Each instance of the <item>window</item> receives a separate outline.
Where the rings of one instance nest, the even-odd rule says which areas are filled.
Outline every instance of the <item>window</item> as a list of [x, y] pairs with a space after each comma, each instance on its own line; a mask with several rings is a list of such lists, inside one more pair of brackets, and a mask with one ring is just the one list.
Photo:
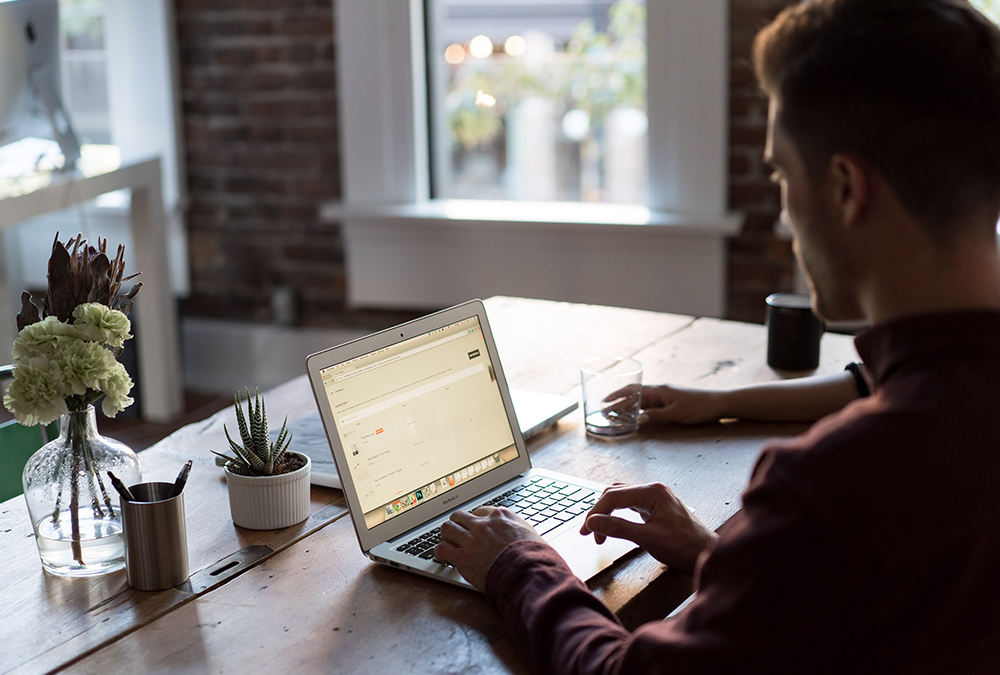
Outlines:
[[[995, 22], [1000, 23], [1000, 0], [972, 0], [971, 4], [978, 9]], [[997, 239], [999, 245], [1000, 243], [1000, 222], [997, 223]]]
[[[342, 227], [347, 256], [348, 302], [351, 306], [434, 309], [477, 297], [503, 294], [717, 316], [724, 314], [725, 238], [740, 230], [741, 216], [726, 213], [729, 0], [635, 0], [620, 7], [645, 11], [647, 31], [645, 103], [646, 124], [632, 124], [632, 130], [645, 126], [645, 177], [632, 182], [646, 195], [620, 198], [632, 204], [557, 201], [573, 198], [609, 200], [605, 160], [591, 161], [590, 175], [580, 168], [548, 172], [550, 203], [516, 192], [520, 178], [512, 175], [516, 119], [505, 119], [488, 143], [458, 147], [440, 132], [444, 115], [428, 117], [429, 101], [444, 102], [449, 70], [435, 75], [434, 53], [441, 57], [452, 43], [460, 45], [469, 59], [476, 35], [488, 37], [498, 66], [521, 47], [504, 43], [515, 34], [529, 44], [525, 24], [504, 28], [496, 18], [450, 37], [439, 13], [457, 0], [335, 0], [338, 98], [343, 191], [342, 203], [324, 205], [320, 218]], [[546, 111], [550, 147], [561, 144], [579, 152], [597, 114], [591, 113], [584, 132], [580, 114], [562, 124], [577, 99], [572, 91], [541, 87], [542, 108], [560, 105], [566, 109]], [[545, 0], [464, 0], [464, 10], [503, 5], [537, 13], [554, 6], [586, 6], [600, 10], [582, 30], [593, 30], [593, 41], [611, 28], [607, 12], [618, 0]], [[493, 148], [479, 176], [472, 176], [470, 161], [492, 144]], [[479, 104], [487, 108], [505, 98], [484, 90]], [[565, 59], [569, 42], [549, 54]], [[649, 272], [656, 269], [657, 284], [649, 284]], [[548, 152], [554, 166], [559, 154]]]
[[646, 97], [646, 9], [644, 0], [566, 0], [540, 5], [504, 0], [430, 0], [427, 11], [429, 92], [434, 197], [646, 204], [647, 101]]
[[1000, 0], [972, 0], [971, 4], [982, 12], [996, 22], [1000, 22]]
[[[413, 203], [430, 198], [431, 142], [428, 136], [427, 101], [435, 95], [429, 90], [425, 24], [427, 9], [423, 0], [373, 0], [362, 2], [336, 0], [338, 81], [345, 202], [362, 204]], [[646, 109], [648, 182], [645, 205], [653, 209], [712, 218], [724, 216], [726, 200], [728, 47], [728, 0], [645, 0], [646, 23], [657, 38], [647, 43]], [[509, 5], [532, 6], [527, 0], [506, 0]], [[554, 0], [546, 5], [571, 4], [568, 0]]]
[[61, 83], [63, 103], [81, 143], [111, 144], [111, 135], [105, 57], [104, 0], [60, 0]]

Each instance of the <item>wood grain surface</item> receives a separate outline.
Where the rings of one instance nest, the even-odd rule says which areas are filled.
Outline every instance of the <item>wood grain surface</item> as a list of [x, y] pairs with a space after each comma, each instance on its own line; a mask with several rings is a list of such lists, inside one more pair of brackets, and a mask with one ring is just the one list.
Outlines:
[[[0, 607], [4, 607], [0, 628], [0, 672], [47, 672], [72, 661], [161, 616], [209, 589], [181, 588], [152, 593], [132, 590], [127, 584], [124, 571], [90, 578], [69, 579], [43, 574], [23, 497], [17, 497], [0, 505], [0, 569], [20, 583], [0, 584]], [[253, 531], [234, 526], [229, 515], [227, 490], [221, 469], [205, 457], [196, 459], [184, 493], [189, 560], [192, 578], [201, 570], [210, 570], [230, 555], [252, 546], [264, 546], [276, 553], [346, 513], [340, 491], [313, 487], [310, 519], [279, 531]], [[173, 481], [189, 453], [171, 454], [152, 448], [140, 453], [144, 481]]]
[[203, 596], [77, 664], [70, 672], [100, 673], [117, 671], [126, 662], [138, 672], [243, 673], [272, 671], [286, 673], [527, 673], [506, 637], [501, 622], [480, 594], [372, 563], [360, 554], [349, 519], [342, 519], [214, 591]]
[[[128, 590], [122, 573], [89, 580], [61, 580], [42, 574], [21, 500], [0, 504], [0, 562], [17, 583], [0, 588], [0, 603], [8, 610], [0, 628], [0, 670], [90, 672], [193, 672], [246, 673], [270, 670], [375, 673], [407, 668], [430, 673], [520, 673], [526, 670], [491, 608], [480, 594], [371, 563], [361, 552], [338, 491], [313, 487], [313, 517], [303, 525], [277, 532], [255, 533], [232, 526], [224, 484], [208, 449], [225, 447], [222, 424], [233, 425], [232, 411], [226, 410], [203, 422], [187, 426], [142, 455], [144, 478], [169, 480], [187, 457], [196, 460], [185, 498], [192, 571], [207, 570], [249, 545], [265, 545], [274, 552], [218, 586], [143, 593]], [[494, 297], [485, 303], [510, 386], [554, 393], [579, 393], [578, 363], [588, 356], [615, 354], [637, 357], [645, 366], [644, 382], [707, 387], [727, 387], [782, 378], [765, 365], [766, 331], [762, 326], [622, 309]], [[730, 422], [689, 427], [668, 426], [614, 443], [586, 436], [579, 410], [527, 443], [532, 464], [605, 483], [661, 481], [673, 488], [708, 526], [718, 528], [740, 508], [740, 496], [757, 456], [771, 438], [801, 433], [807, 425]], [[637, 551], [588, 583], [630, 628], [665, 616], [690, 593], [691, 580]], [[266, 394], [270, 425], [311, 415], [316, 405], [303, 376]], [[836, 372], [858, 357], [848, 336], [825, 335], [819, 373]]]

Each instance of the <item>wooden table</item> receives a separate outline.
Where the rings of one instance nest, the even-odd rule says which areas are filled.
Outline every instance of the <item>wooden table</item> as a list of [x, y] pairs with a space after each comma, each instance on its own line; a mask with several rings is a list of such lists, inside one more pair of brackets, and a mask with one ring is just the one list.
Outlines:
[[[368, 562], [361, 553], [339, 491], [313, 487], [312, 516], [302, 524], [276, 532], [256, 532], [235, 528], [229, 518], [225, 484], [208, 450], [223, 448], [222, 423], [234, 424], [229, 410], [189, 426], [140, 455], [146, 480], [171, 480], [185, 458], [197, 460], [185, 496], [192, 577], [184, 587], [156, 593], [132, 591], [121, 572], [94, 579], [61, 579], [42, 574], [22, 498], [0, 504], [0, 566], [9, 581], [1, 586], [0, 672], [192, 672], [196, 673], [323, 672], [526, 672], [498, 618], [480, 594]], [[710, 388], [778, 379], [765, 364], [766, 334], [763, 326], [640, 311], [509, 298], [491, 298], [486, 304], [505, 371], [511, 386], [555, 393], [579, 392], [577, 364], [587, 356], [612, 353], [634, 356], [645, 364], [645, 382], [667, 382]], [[737, 511], [750, 469], [768, 438], [800, 433], [806, 425], [734, 422], [646, 431], [629, 441], [607, 442], [586, 437], [579, 411], [527, 443], [533, 464], [606, 483], [662, 480], [673, 488], [709, 527], [718, 528]], [[631, 627], [666, 615], [690, 593], [691, 580], [638, 551], [590, 581], [590, 587]], [[305, 417], [316, 408], [303, 376], [266, 394], [271, 424]], [[823, 339], [820, 373], [837, 372], [857, 357], [850, 337], [828, 334]]]

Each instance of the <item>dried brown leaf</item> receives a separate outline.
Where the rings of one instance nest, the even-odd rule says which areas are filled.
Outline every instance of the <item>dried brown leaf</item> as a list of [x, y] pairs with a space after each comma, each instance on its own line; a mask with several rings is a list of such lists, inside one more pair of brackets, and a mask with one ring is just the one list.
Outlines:
[[128, 293], [117, 298], [111, 306], [118, 309], [128, 316], [133, 306], [132, 300], [137, 294], [142, 286], [142, 282], [138, 282], [132, 286], [132, 287]]
[[110, 263], [107, 257], [104, 253], [99, 253], [92, 261], [90, 265], [90, 287], [87, 298], [89, 302], [97, 302], [110, 306], [113, 297], [110, 293], [111, 280], [109, 275]]
[[31, 302], [31, 293], [24, 291], [21, 296], [22, 306], [21, 311], [16, 315], [17, 328], [19, 332], [27, 326], [40, 321], [38, 308]]
[[55, 316], [61, 321], [67, 322], [72, 320], [72, 313], [78, 305], [88, 302], [97, 302], [116, 309], [125, 308], [124, 313], [128, 314], [132, 307], [132, 300], [141, 288], [141, 282], [135, 283], [126, 295], [120, 295], [122, 283], [137, 277], [139, 272], [125, 277], [125, 246], [119, 245], [113, 260], [107, 255], [108, 239], [98, 238], [96, 248], [89, 245], [81, 233], [62, 244], [56, 232], [49, 261], [47, 293], [40, 298], [40, 307], [35, 306], [29, 299], [23, 300], [22, 312], [18, 314], [19, 331], [25, 325], [38, 321], [40, 317]]
[[57, 240], [54, 245], [48, 268], [48, 291], [44, 308], [47, 315], [54, 315], [61, 321], [66, 321], [72, 316], [72, 312], [75, 307], [75, 293], [73, 288], [74, 280], [72, 275], [73, 261], [66, 247]]

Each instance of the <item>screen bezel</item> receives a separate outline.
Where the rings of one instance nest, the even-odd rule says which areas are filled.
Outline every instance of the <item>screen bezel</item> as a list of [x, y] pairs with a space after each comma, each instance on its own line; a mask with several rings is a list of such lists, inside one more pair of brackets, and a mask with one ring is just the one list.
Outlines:
[[[512, 403], [507, 383], [482, 301], [473, 300], [468, 302], [309, 356], [306, 362], [308, 376], [341, 481], [359, 543], [365, 552], [451, 510], [530, 469], [530, 461]], [[518, 454], [517, 458], [416, 507], [392, 518], [368, 530], [359, 502], [357, 490], [350, 473], [348, 460], [336, 426], [336, 419], [327, 401], [321, 370], [473, 317], [478, 318], [489, 358], [492, 365]]]

